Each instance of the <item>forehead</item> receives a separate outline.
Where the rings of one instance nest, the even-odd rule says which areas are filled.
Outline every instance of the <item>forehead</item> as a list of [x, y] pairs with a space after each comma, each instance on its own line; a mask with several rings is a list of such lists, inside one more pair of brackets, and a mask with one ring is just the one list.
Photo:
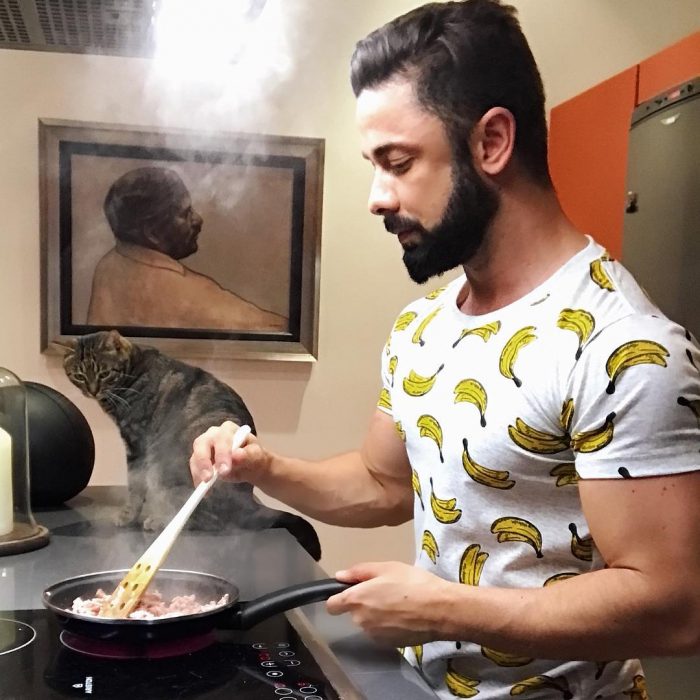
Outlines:
[[397, 80], [385, 83], [375, 88], [363, 90], [357, 98], [356, 111], [356, 121], [360, 134], [363, 154], [370, 157], [376, 149], [396, 144], [408, 144], [424, 147], [436, 144], [444, 145], [447, 141], [446, 131], [440, 119], [420, 105], [410, 82], [406, 80]]

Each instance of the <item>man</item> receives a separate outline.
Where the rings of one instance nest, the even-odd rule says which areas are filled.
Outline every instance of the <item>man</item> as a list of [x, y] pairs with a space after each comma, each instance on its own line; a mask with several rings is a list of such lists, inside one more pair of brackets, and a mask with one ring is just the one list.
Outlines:
[[188, 190], [176, 172], [165, 168], [145, 167], [129, 171], [112, 184], [105, 199], [104, 211], [116, 239], [116, 245], [98, 263], [95, 270], [87, 320], [88, 325], [194, 328], [271, 331], [287, 330], [287, 319], [260, 308], [225, 289], [212, 279], [188, 268], [178, 261], [198, 251], [197, 240], [202, 227], [202, 218], [193, 208]]
[[382, 357], [384, 388], [360, 450], [315, 463], [274, 455], [253, 438], [231, 454], [232, 422], [213, 428], [195, 441], [190, 465], [195, 482], [207, 478], [217, 463], [224, 478], [244, 480], [313, 517], [332, 524], [369, 527], [415, 520], [416, 566], [393, 562], [357, 564], [335, 576], [356, 584], [327, 602], [331, 614], [348, 613], [374, 639], [399, 646], [442, 698], [647, 698], [642, 670], [634, 657], [700, 653], [700, 514], [700, 431], [695, 413], [700, 403], [699, 351], [687, 332], [662, 316], [619, 263], [569, 222], [558, 204], [548, 173], [543, 89], [537, 68], [512, 9], [493, 0], [427, 5], [393, 21], [357, 44], [351, 70], [364, 155], [375, 169], [369, 205], [400, 242], [408, 273], [419, 283], [461, 264], [466, 275], [408, 306], [397, 319]]

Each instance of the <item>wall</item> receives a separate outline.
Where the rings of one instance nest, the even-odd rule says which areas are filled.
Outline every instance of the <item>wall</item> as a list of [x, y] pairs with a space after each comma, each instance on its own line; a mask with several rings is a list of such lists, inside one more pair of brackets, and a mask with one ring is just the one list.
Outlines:
[[[190, 83], [182, 75], [167, 83], [152, 76], [145, 60], [0, 50], [0, 188], [3, 216], [0, 226], [0, 362], [26, 379], [52, 385], [80, 406], [94, 430], [97, 455], [92, 484], [125, 483], [124, 451], [116, 429], [94, 403], [84, 398], [64, 377], [57, 358], [39, 354], [39, 240], [37, 122], [38, 117], [216, 130], [247, 131], [326, 138], [326, 155], [323, 215], [319, 360], [314, 364], [210, 361], [199, 363], [242, 393], [256, 417], [262, 439], [271, 449], [312, 459], [358, 446], [379, 390], [378, 359], [391, 322], [402, 306], [419, 293], [404, 272], [396, 242], [365, 209], [371, 169], [360, 159], [353, 119], [354, 100], [348, 86], [348, 58], [355, 40], [379, 24], [417, 4], [406, 0], [358, 1], [351, 4], [311, 0], [270, 0], [269, 9], [284, 6], [287, 20], [280, 30], [276, 69], [238, 92], [236, 84]], [[521, 0], [516, 3], [543, 75], [552, 106], [697, 29], [700, 19], [697, 0], [677, 0], [671, 13], [652, 0]], [[366, 532], [319, 526], [325, 553], [323, 563], [329, 571], [361, 559], [412, 559], [410, 526]]]

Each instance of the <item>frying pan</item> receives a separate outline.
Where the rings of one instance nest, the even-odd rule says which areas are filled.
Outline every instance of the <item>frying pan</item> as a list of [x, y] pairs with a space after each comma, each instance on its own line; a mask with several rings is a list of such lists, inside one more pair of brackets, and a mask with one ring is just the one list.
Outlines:
[[199, 602], [204, 603], [229, 595], [229, 603], [210, 611], [150, 620], [118, 619], [82, 616], [70, 611], [75, 597], [94, 598], [98, 587], [108, 592], [113, 590], [126, 573], [126, 570], [92, 573], [64, 580], [48, 587], [42, 594], [42, 601], [46, 608], [54, 614], [58, 622], [65, 630], [96, 639], [130, 643], [171, 640], [208, 632], [214, 629], [247, 629], [276, 614], [309, 603], [321, 601], [352, 586], [332, 578], [306, 582], [277, 590], [249, 601], [239, 601], [239, 588], [226, 579], [206, 573], [164, 569], [159, 571], [151, 585], [151, 590], [158, 590], [166, 601], [175, 596], [195, 594]]

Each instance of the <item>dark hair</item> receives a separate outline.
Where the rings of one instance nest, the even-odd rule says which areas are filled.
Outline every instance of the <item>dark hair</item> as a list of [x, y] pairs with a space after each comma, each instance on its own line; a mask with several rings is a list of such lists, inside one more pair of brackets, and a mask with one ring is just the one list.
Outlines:
[[412, 81], [420, 104], [442, 120], [457, 154], [465, 154], [465, 137], [485, 112], [496, 106], [507, 108], [516, 120], [515, 152], [532, 179], [545, 186], [551, 187], [547, 161], [547, 133], [544, 89], [538, 69], [513, 7], [503, 4], [498, 0], [467, 0], [463, 2], [431, 3], [406, 13], [373, 32], [357, 43], [351, 62], [351, 84], [356, 97], [366, 88], [373, 88], [395, 77], [405, 77]]
[[144, 167], [129, 171], [120, 177], [111, 186], [104, 200], [104, 212], [116, 238], [125, 242], [143, 245], [147, 242], [147, 233], [153, 230], [157, 231], [169, 224], [182, 197], [189, 193], [177, 172], [159, 167]]

